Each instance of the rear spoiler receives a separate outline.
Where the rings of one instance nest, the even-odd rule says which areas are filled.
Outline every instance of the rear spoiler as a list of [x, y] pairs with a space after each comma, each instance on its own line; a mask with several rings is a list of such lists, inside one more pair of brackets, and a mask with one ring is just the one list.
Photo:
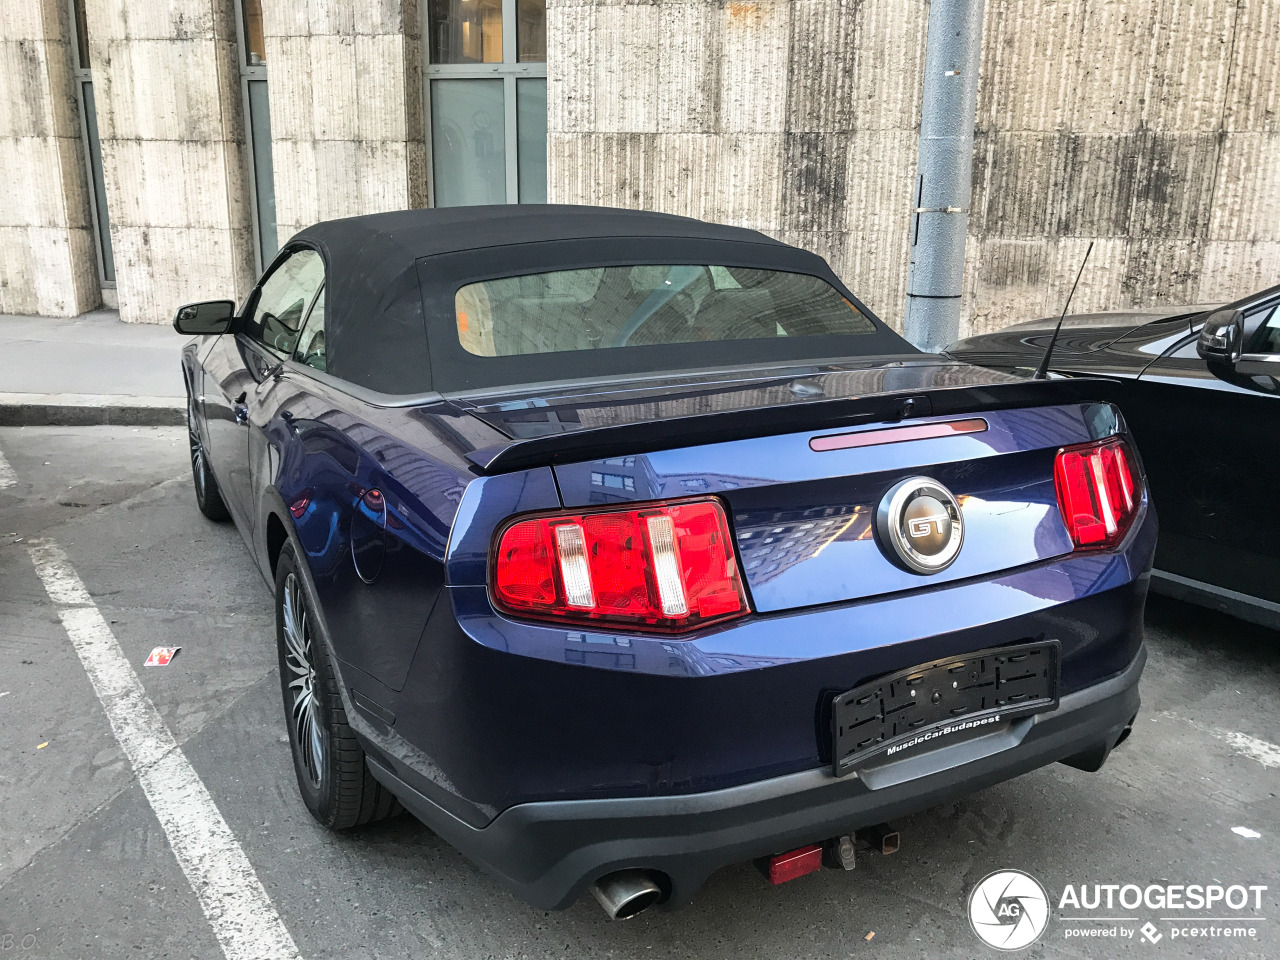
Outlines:
[[511, 441], [473, 451], [466, 456], [485, 474], [498, 474], [531, 467], [556, 465], [791, 432], [822, 430], [922, 417], [977, 413], [992, 410], [1108, 400], [1116, 393], [1117, 380], [1092, 377], [1025, 381], [938, 388], [750, 408], [612, 425]]

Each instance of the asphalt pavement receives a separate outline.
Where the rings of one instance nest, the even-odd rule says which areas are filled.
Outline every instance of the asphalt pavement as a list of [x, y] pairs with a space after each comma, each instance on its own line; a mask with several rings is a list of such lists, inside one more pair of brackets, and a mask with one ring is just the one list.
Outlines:
[[[408, 816], [345, 835], [330, 834], [313, 822], [297, 797], [277, 685], [270, 595], [233, 527], [206, 522], [193, 503], [182, 427], [0, 427], [0, 958], [218, 958], [225, 955], [150, 794], [144, 788], [68, 631], [75, 625], [37, 571], [32, 550], [60, 549], [155, 710], [215, 805], [301, 958], [498, 957], [723, 958], [996, 958], [970, 928], [966, 901], [977, 882], [996, 869], [1021, 869], [1043, 884], [1053, 902], [1047, 930], [1022, 957], [1280, 957], [1280, 697], [1280, 635], [1176, 602], [1153, 598], [1147, 621], [1150, 658], [1142, 686], [1143, 708], [1132, 736], [1096, 775], [1054, 766], [895, 823], [902, 836], [901, 853], [861, 857], [853, 873], [826, 870], [773, 889], [749, 863], [716, 873], [689, 908], [610, 923], [590, 896], [562, 914], [531, 910]], [[1126, 910], [1132, 921], [1072, 921], [1058, 902], [1068, 885], [1265, 885], [1258, 902], [1224, 925], [1252, 928], [1254, 936], [1182, 935], [1181, 930], [1225, 926], [1184, 908]], [[168, 667], [142, 667], [155, 646], [182, 646]], [[1127, 925], [1136, 935], [1091, 935]]]

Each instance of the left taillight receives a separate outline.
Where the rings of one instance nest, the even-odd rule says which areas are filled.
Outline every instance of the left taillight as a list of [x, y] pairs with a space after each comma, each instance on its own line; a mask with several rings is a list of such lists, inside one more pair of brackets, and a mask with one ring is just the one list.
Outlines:
[[1062, 517], [1073, 542], [1077, 548], [1106, 548], [1115, 546], [1123, 539], [1138, 511], [1141, 500], [1141, 482], [1132, 450], [1124, 440], [1114, 437], [1103, 441], [1063, 448], [1056, 454], [1054, 471], [1056, 491]]
[[515, 615], [540, 619], [597, 621], [662, 632], [680, 632], [746, 615], [750, 612], [724, 510], [717, 499], [701, 499], [647, 504], [626, 509], [544, 515], [518, 520], [499, 531], [491, 562], [491, 588], [497, 607]]

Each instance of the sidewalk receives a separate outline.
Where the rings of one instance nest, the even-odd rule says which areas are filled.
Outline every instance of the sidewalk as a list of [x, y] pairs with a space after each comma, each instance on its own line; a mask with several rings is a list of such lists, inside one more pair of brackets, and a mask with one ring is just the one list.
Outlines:
[[179, 365], [180, 349], [187, 340], [167, 325], [121, 323], [116, 311], [100, 310], [69, 319], [0, 315], [0, 425], [163, 425], [184, 423], [185, 389]]

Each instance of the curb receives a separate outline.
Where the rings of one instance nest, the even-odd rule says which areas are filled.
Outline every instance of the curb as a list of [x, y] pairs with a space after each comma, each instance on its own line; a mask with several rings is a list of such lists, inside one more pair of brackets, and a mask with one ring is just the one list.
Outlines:
[[0, 426], [85, 426], [108, 425], [137, 426], [170, 426], [185, 424], [185, 403], [182, 397], [136, 397], [112, 395], [0, 393]]

